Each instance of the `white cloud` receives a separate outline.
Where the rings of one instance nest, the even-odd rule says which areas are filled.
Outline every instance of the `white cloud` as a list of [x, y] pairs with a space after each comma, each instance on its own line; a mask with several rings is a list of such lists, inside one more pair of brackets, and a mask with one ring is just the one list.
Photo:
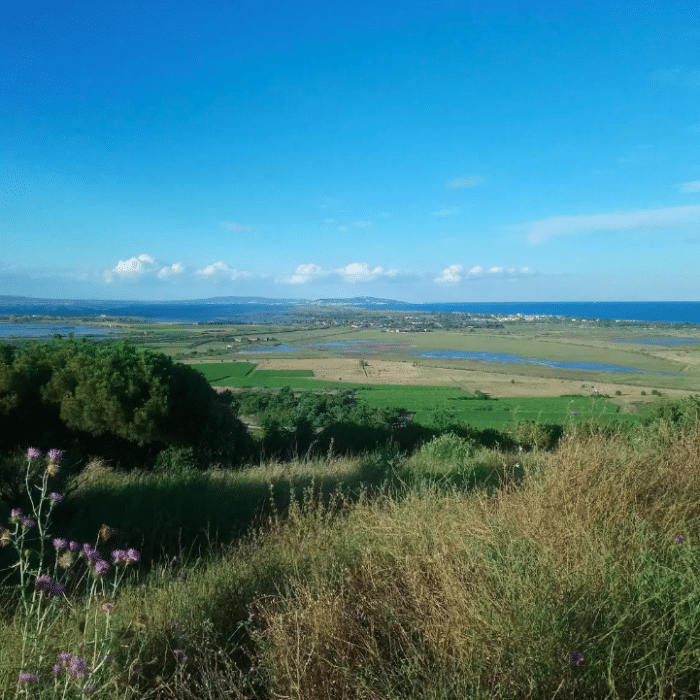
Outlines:
[[435, 283], [444, 285], [453, 284], [460, 282], [462, 278], [463, 266], [459, 264], [453, 264], [443, 269], [440, 275], [434, 279]]
[[105, 281], [109, 283], [116, 279], [135, 279], [146, 273], [152, 272], [157, 269], [156, 261], [153, 257], [146, 254], [142, 254], [125, 260], [119, 260], [116, 266], [111, 270], [105, 271], [103, 274]]
[[483, 183], [483, 178], [476, 176], [472, 176], [468, 177], [460, 177], [452, 180], [447, 183], [448, 187], [455, 189], [464, 188], [468, 188], [477, 186]]
[[681, 184], [679, 190], [683, 193], [693, 193], [700, 192], [700, 179], [695, 181], [691, 181], [687, 182]]
[[165, 280], [172, 279], [176, 277], [184, 272], [185, 268], [181, 263], [176, 263], [168, 267], [166, 266], [161, 268], [157, 275], [158, 279]]
[[335, 270], [347, 281], [352, 282], [361, 282], [374, 280], [386, 272], [379, 265], [371, 270], [367, 263], [350, 263], [346, 267]]
[[456, 215], [460, 213], [460, 209], [456, 207], [444, 209], [432, 212], [432, 216], [441, 217], [448, 216], [452, 216]]
[[253, 226], [239, 224], [235, 222], [229, 221], [222, 221], [222, 226], [228, 230], [239, 232], [252, 232], [256, 230]]
[[488, 272], [492, 274], [497, 274], [503, 272], [503, 267], [494, 266], [494, 267], [489, 268]]
[[194, 274], [201, 279], [206, 280], [217, 281], [221, 279], [227, 279], [233, 281], [240, 279], [247, 279], [251, 277], [251, 273], [230, 268], [227, 264], [222, 261], [218, 261], [194, 272]]
[[477, 276], [483, 273], [483, 268], [480, 266], [476, 265], [469, 269], [468, 274], [472, 276]]
[[528, 223], [519, 228], [526, 228], [528, 232], [528, 242], [532, 244], [541, 243], [551, 238], [560, 237], [599, 231], [637, 230], [641, 229], [671, 227], [700, 222], [700, 205], [657, 209], [639, 210], [624, 212], [603, 213], [593, 215], [552, 217]]
[[322, 268], [316, 264], [311, 263], [307, 264], [302, 264], [298, 266], [293, 274], [288, 276], [281, 281], [291, 284], [303, 284], [313, 280], [320, 276], [322, 273]]

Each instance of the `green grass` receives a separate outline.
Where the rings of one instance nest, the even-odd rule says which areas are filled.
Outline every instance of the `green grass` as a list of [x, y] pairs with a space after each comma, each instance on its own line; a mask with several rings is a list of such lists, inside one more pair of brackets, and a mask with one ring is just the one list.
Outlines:
[[295, 369], [290, 369], [286, 370], [280, 369], [276, 369], [272, 370], [255, 370], [254, 376], [258, 378], [263, 377], [315, 377], [313, 370]]
[[201, 363], [191, 364], [189, 365], [202, 373], [210, 383], [215, 383], [227, 378], [239, 379], [248, 376], [255, 368], [257, 364], [248, 362], [212, 362], [210, 363]]
[[569, 424], [578, 422], [595, 417], [603, 419], [617, 418], [633, 420], [635, 416], [619, 415], [617, 406], [603, 397], [571, 396], [536, 398], [503, 398], [483, 400], [458, 388], [450, 387], [388, 386], [361, 386], [358, 392], [372, 408], [401, 407], [416, 412], [415, 421], [425, 425], [432, 425], [436, 410], [454, 414], [454, 421], [468, 423], [478, 428], [492, 427], [497, 428], [520, 421], [532, 420], [541, 423]]
[[[53, 677], [51, 667], [59, 650], [81, 655], [94, 667], [101, 651], [116, 657], [101, 669], [99, 697], [109, 700], [176, 698], [187, 700], [250, 700], [340, 698], [383, 700], [534, 700], [539, 698], [633, 700], [688, 699], [698, 697], [700, 632], [700, 505], [700, 427], [697, 423], [682, 430], [663, 424], [607, 436], [572, 434], [551, 455], [480, 450], [453, 436], [440, 437], [409, 458], [377, 454], [364, 459], [298, 461], [288, 466], [269, 464], [233, 473], [215, 472], [189, 475], [121, 474], [93, 468], [55, 509], [73, 511], [61, 535], [95, 542], [95, 532], [82, 534], [88, 515], [91, 526], [137, 523], [173, 542], [163, 525], [205, 529], [209, 518], [223, 526], [240, 508], [251, 527], [243, 537], [200, 558], [183, 547], [175, 559], [169, 546], [139, 580], [126, 580], [114, 594], [109, 584], [102, 590], [114, 610], [107, 616], [96, 596], [94, 610], [79, 596], [51, 599], [51, 632], [32, 643], [39, 653], [20, 666], [21, 650], [37, 621], [23, 621], [5, 604], [0, 621], [0, 695], [9, 699], [77, 700], [90, 678]], [[330, 489], [353, 480], [356, 485], [392, 470], [417, 476], [406, 488], [361, 490], [352, 497]], [[17, 688], [20, 670], [38, 675], [36, 684]], [[276, 497], [251, 520], [271, 487]], [[582, 654], [582, 663], [575, 664], [572, 651]], [[138, 540], [114, 544], [138, 547]], [[114, 543], [97, 544], [107, 553]]]

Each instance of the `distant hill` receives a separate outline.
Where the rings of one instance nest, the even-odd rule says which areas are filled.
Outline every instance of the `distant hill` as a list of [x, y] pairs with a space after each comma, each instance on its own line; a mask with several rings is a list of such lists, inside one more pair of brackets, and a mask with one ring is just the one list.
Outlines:
[[36, 298], [21, 296], [0, 295], [0, 305], [25, 305], [29, 306], [53, 304], [84, 307], [124, 306], [135, 304], [143, 305], [202, 304], [240, 304], [283, 305], [298, 306], [302, 305], [345, 306], [368, 308], [383, 307], [395, 309], [406, 308], [412, 308], [416, 305], [396, 300], [368, 297], [309, 299], [270, 298], [253, 296], [223, 296], [200, 299], [190, 299], [170, 301], [130, 300], [100, 300], [96, 299], [84, 300]]

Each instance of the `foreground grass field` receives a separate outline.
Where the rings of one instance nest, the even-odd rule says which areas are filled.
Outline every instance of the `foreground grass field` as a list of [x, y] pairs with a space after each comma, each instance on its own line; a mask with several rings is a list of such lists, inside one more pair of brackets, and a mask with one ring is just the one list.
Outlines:
[[[448, 433], [408, 458], [388, 449], [354, 460], [337, 458], [264, 465], [236, 473], [118, 474], [95, 464], [83, 477], [65, 483], [66, 498], [55, 506], [56, 535], [88, 541], [105, 553], [113, 548], [144, 547], [141, 539], [153, 531], [151, 553], [116, 587], [109, 575], [86, 577], [87, 588], [45, 599], [27, 582], [41, 613], [27, 618], [6, 589], [0, 633], [0, 696], [10, 698], [180, 698], [207, 700], [230, 698], [370, 698], [378, 700], [543, 699], [625, 699], [692, 698], [700, 695], [700, 589], [698, 577], [700, 522], [700, 428], [693, 404], [676, 425], [664, 421], [611, 434], [588, 424], [573, 429], [552, 454], [480, 450]], [[209, 545], [196, 549], [197, 530], [210, 532]], [[104, 523], [120, 531], [101, 540], [96, 533]], [[91, 567], [81, 557], [75, 576]]]

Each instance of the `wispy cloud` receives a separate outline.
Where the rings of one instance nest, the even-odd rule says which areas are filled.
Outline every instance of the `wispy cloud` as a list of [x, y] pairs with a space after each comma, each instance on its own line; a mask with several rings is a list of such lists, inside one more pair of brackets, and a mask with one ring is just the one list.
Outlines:
[[679, 191], [683, 193], [695, 193], [700, 192], [700, 179], [695, 181], [691, 181], [683, 183], [679, 186]]
[[448, 182], [447, 186], [453, 189], [468, 188], [474, 187], [483, 184], [483, 178], [476, 176], [469, 176], [467, 177], [459, 177]]
[[354, 221], [352, 225], [358, 228], [367, 228], [372, 226], [374, 222], [370, 221]]
[[532, 244], [542, 243], [549, 239], [570, 236], [578, 234], [605, 231], [638, 230], [657, 228], [675, 227], [700, 222], [700, 206], [681, 206], [668, 208], [639, 210], [623, 212], [604, 213], [592, 215], [552, 217], [532, 222], [516, 227], [527, 231], [528, 242]]
[[221, 223], [224, 228], [231, 231], [238, 232], [253, 232], [257, 229], [255, 227], [247, 225], [243, 225], [232, 221], [223, 221]]
[[457, 207], [453, 207], [432, 212], [432, 216], [439, 217], [444, 217], [457, 215], [460, 213], [460, 209]]
[[249, 279], [252, 277], [251, 273], [230, 268], [224, 261], [218, 261], [198, 270], [193, 274], [201, 280], [218, 281], [223, 279], [233, 281], [241, 279]]
[[528, 267], [523, 267], [517, 268], [513, 267], [493, 266], [486, 268], [479, 265], [472, 266], [467, 272], [461, 264], [453, 264], [443, 269], [441, 273], [433, 281], [438, 284], [443, 285], [453, 285], [463, 281], [467, 281], [471, 279], [490, 278], [499, 278], [512, 280], [536, 274], [535, 271]]

